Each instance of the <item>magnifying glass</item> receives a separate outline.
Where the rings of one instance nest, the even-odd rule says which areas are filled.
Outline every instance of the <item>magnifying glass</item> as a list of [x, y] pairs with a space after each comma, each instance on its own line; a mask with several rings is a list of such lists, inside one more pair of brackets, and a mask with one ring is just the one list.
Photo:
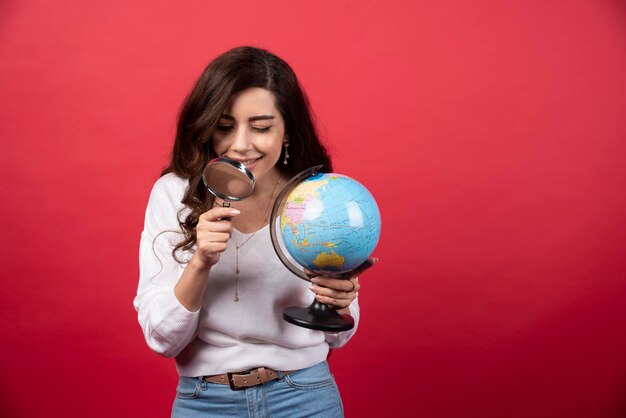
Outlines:
[[230, 207], [230, 202], [236, 201], [240, 201], [248, 197], [253, 193], [255, 182], [253, 175], [241, 162], [225, 157], [221, 157], [210, 160], [207, 164], [203, 173], [203, 181], [208, 190], [216, 197], [223, 200], [222, 207]]

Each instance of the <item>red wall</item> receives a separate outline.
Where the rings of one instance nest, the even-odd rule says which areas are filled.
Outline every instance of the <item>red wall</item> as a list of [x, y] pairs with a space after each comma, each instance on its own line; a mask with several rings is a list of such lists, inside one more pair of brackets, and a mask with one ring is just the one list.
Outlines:
[[383, 215], [383, 235], [376, 253], [381, 263], [361, 278], [362, 327], [349, 345], [333, 354], [331, 362], [343, 395], [348, 417], [390, 416], [447, 417], [622, 417], [626, 415], [626, 145], [626, 5], [618, 0], [528, 1], [413, 1], [219, 2], [201, 1], [69, 2], [26, 0], [0, 3], [0, 199], [2, 282], [0, 290], [0, 414], [4, 417], [168, 417], [176, 381], [173, 362], [150, 352], [143, 340], [132, 305], [138, 273], [138, 243], [149, 189], [168, 159], [178, 106], [208, 60], [235, 45], [252, 44], [272, 49], [292, 64], [311, 98], [323, 136], [330, 142], [338, 171], [356, 177], [376, 195]]

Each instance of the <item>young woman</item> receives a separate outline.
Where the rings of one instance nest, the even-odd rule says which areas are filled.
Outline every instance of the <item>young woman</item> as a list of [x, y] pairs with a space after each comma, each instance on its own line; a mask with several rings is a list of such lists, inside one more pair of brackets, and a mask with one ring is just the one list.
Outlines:
[[[209, 64], [187, 98], [181, 112], [170, 164], [154, 186], [148, 203], [140, 247], [140, 282], [134, 303], [147, 344], [159, 354], [175, 358], [180, 377], [172, 417], [225, 416], [334, 417], [343, 415], [340, 397], [326, 361], [329, 349], [343, 346], [357, 329], [336, 334], [310, 330], [290, 324], [282, 319], [283, 308], [290, 306], [308, 306], [314, 297], [340, 311], [351, 314], [358, 324], [359, 310], [357, 301], [358, 279], [342, 280], [315, 276], [310, 284], [298, 278], [283, 266], [272, 247], [268, 225], [272, 204], [282, 186], [294, 175], [311, 166], [322, 164], [324, 172], [332, 169], [330, 158], [316, 134], [306, 98], [293, 71], [286, 62], [266, 51], [250, 47], [239, 47], [224, 53]], [[254, 192], [250, 197], [227, 208], [220, 207], [202, 183], [202, 173], [208, 161], [219, 156], [241, 161], [252, 173], [256, 182]]]

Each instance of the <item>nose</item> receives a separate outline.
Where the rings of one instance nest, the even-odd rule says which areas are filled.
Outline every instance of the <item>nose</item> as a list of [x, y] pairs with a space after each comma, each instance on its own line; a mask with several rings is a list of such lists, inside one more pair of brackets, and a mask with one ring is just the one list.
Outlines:
[[233, 141], [231, 145], [231, 150], [240, 154], [244, 154], [252, 149], [252, 142], [251, 138], [247, 129], [241, 127], [234, 133], [233, 137]]

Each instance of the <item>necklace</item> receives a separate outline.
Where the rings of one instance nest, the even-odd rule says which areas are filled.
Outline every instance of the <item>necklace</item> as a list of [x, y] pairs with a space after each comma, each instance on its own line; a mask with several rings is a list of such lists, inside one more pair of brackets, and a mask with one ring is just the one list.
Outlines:
[[265, 214], [263, 221], [263, 226], [259, 229], [255, 231], [243, 242], [241, 244], [237, 243], [236, 238], [232, 237], [235, 244], [235, 262], [236, 266], [235, 277], [235, 286], [234, 301], [237, 302], [239, 301], [238, 290], [238, 281], [240, 270], [239, 271], [238, 254], [238, 250], [241, 248], [254, 237], [259, 230], [263, 228], [267, 222], [272, 204], [275, 198], [278, 187], [280, 183], [280, 176], [277, 181], [273, 191], [267, 208]]

